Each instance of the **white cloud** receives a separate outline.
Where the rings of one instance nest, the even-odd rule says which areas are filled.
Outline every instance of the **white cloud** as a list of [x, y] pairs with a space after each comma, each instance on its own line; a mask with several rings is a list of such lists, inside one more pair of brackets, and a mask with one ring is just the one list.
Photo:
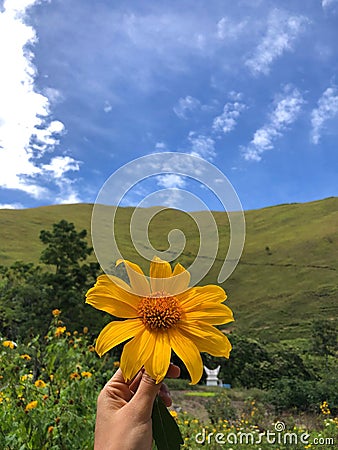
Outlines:
[[285, 12], [278, 10], [274, 10], [269, 17], [266, 33], [254, 52], [245, 62], [254, 75], [269, 73], [271, 64], [286, 51], [292, 50], [293, 44], [305, 27], [308, 22], [307, 18], [303, 16], [288, 16]]
[[167, 147], [165, 143], [163, 142], [157, 142], [155, 145], [155, 149], [158, 150], [165, 150]]
[[222, 114], [214, 118], [212, 127], [215, 132], [221, 131], [225, 134], [228, 133], [234, 129], [237, 123], [237, 120], [241, 113], [246, 108], [245, 104], [240, 101], [241, 97], [241, 93], [231, 92], [230, 96], [235, 100], [231, 102], [227, 102], [224, 106]]
[[181, 98], [178, 100], [178, 104], [173, 108], [173, 110], [177, 116], [181, 119], [187, 119], [188, 115], [188, 114], [193, 112], [201, 107], [200, 101], [197, 99], [191, 96], [186, 96], [185, 98]]
[[237, 23], [233, 21], [228, 17], [222, 17], [217, 24], [217, 37], [222, 40], [232, 40], [236, 39], [245, 31], [248, 24], [247, 20], [245, 19]]
[[161, 175], [157, 177], [157, 183], [160, 187], [169, 188], [181, 188], [185, 186], [186, 185], [185, 181], [183, 177], [175, 174], [164, 174], [166, 175]]
[[338, 3], [338, 0], [322, 0], [322, 5], [323, 9], [325, 9], [329, 8], [333, 6], [337, 3]]
[[72, 171], [79, 171], [79, 162], [68, 156], [57, 156], [51, 159], [49, 164], [42, 165], [42, 167], [45, 172], [49, 172], [52, 176], [57, 178], [61, 178], [65, 172]]
[[112, 108], [112, 106], [109, 101], [105, 101], [104, 107], [103, 109], [105, 113], [107, 113], [111, 112]]
[[212, 160], [216, 156], [215, 147], [215, 141], [211, 138], [207, 136], [201, 134], [197, 134], [194, 132], [190, 132], [188, 138], [188, 139], [191, 144], [191, 150], [190, 154], [194, 156], [198, 156], [207, 159]]
[[290, 125], [297, 119], [304, 103], [302, 96], [298, 90], [289, 86], [286, 86], [282, 95], [277, 97], [275, 101], [276, 106], [269, 116], [267, 123], [257, 130], [254, 134], [253, 138], [248, 146], [243, 149], [243, 155], [246, 160], [251, 160], [260, 161], [262, 153], [266, 151], [274, 148], [274, 142], [277, 138], [282, 136], [282, 132], [287, 130]]
[[7, 203], [5, 204], [0, 204], [0, 209], [22, 209], [23, 207], [24, 206], [20, 203], [13, 203], [11, 204]]
[[318, 107], [312, 110], [311, 117], [311, 122], [312, 128], [311, 135], [311, 139], [314, 144], [318, 144], [320, 139], [321, 135], [325, 122], [336, 117], [338, 114], [338, 89], [335, 85], [326, 89], [318, 101]]
[[[51, 195], [43, 182], [43, 178], [54, 168], [54, 177], [64, 179], [64, 173], [75, 169], [75, 165], [70, 164], [70, 158], [61, 156], [52, 159], [50, 164], [43, 164], [41, 158], [54, 151], [59, 142], [58, 138], [65, 130], [62, 122], [51, 119], [50, 102], [55, 102], [60, 96], [57, 90], [48, 87], [44, 95], [36, 91], [35, 82], [37, 71], [33, 63], [34, 56], [32, 48], [37, 41], [37, 37], [34, 29], [25, 23], [27, 9], [36, 4], [41, 0], [5, 0], [0, 17], [0, 60], [1, 64], [0, 83], [0, 186], [9, 189], [18, 189], [36, 198]], [[56, 180], [52, 178], [51, 182], [56, 186]]]

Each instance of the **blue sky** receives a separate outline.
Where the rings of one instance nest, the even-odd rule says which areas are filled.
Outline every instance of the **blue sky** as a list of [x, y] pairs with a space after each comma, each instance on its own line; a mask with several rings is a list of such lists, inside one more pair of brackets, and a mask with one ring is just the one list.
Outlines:
[[[22, 208], [59, 203], [93, 202], [106, 179], [123, 165], [136, 158], [158, 152], [181, 152], [199, 156], [218, 167], [231, 182], [245, 210], [283, 203], [309, 201], [337, 195], [338, 135], [338, 0], [242, 0], [232, 1], [216, 0], [130, 1], [86, 0], [0, 0], [0, 207]], [[176, 174], [177, 166], [173, 163], [171, 176], [153, 177], [126, 199], [123, 204], [137, 204], [149, 191], [162, 188], [187, 189], [204, 198], [210, 208], [218, 208], [218, 203], [199, 186]], [[167, 196], [166, 205], [176, 206], [173, 197]]]

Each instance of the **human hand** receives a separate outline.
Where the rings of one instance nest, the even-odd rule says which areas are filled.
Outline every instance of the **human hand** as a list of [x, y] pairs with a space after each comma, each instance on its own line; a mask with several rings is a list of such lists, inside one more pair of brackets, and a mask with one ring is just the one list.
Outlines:
[[[172, 403], [169, 390], [164, 383], [155, 384], [155, 381], [142, 369], [130, 383], [125, 383], [121, 370], [119, 369], [101, 391], [98, 398], [94, 450], [150, 450], [152, 446], [152, 422], [151, 418], [153, 405], [156, 395], [160, 396], [167, 407]], [[180, 373], [179, 367], [171, 364], [167, 373], [167, 377], [173, 378], [177, 378]]]

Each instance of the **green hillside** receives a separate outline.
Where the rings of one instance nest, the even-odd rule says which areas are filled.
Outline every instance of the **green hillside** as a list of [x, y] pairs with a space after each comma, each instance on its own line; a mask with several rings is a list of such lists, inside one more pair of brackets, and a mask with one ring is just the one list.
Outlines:
[[[234, 273], [223, 285], [228, 294], [228, 304], [234, 311], [236, 320], [234, 327], [243, 333], [271, 341], [282, 339], [306, 339], [309, 335], [309, 327], [313, 319], [326, 318], [333, 320], [337, 317], [337, 304], [338, 290], [337, 286], [338, 198], [329, 198], [324, 200], [301, 204], [282, 205], [245, 212], [247, 230], [245, 247], [242, 258]], [[1, 243], [0, 250], [0, 264], [9, 265], [17, 260], [37, 263], [43, 247], [39, 240], [39, 230], [51, 228], [52, 224], [63, 219], [74, 223], [79, 231], [84, 228], [90, 232], [92, 204], [50, 206], [23, 210], [0, 210]], [[168, 247], [167, 236], [170, 229], [179, 228], [184, 232], [187, 242], [180, 261], [184, 266], [192, 262], [199, 246], [199, 233], [193, 219], [186, 214], [176, 210], [167, 210], [155, 216], [150, 225], [149, 234], [152, 245], [159, 250], [164, 250]], [[134, 208], [120, 208], [117, 213], [116, 235], [119, 247], [123, 249], [123, 256], [137, 262], [147, 271], [148, 265], [132, 247], [129, 232], [129, 220]], [[203, 283], [215, 282], [226, 253], [229, 234], [227, 214], [215, 211], [214, 215], [220, 234], [220, 249], [215, 262]], [[202, 221], [204, 212], [195, 213]]]

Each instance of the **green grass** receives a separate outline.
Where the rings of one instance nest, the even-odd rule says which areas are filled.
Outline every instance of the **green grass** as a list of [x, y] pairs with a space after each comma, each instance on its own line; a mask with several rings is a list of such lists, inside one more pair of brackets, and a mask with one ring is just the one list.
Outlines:
[[[312, 320], [320, 318], [336, 320], [338, 288], [337, 284], [338, 198], [333, 198], [302, 204], [281, 205], [245, 212], [247, 232], [244, 251], [240, 262], [231, 277], [222, 284], [228, 295], [228, 305], [233, 309], [236, 321], [228, 327], [247, 335], [260, 338], [267, 342], [302, 340], [308, 340]], [[87, 229], [90, 241], [90, 225], [92, 205], [88, 204], [50, 206], [23, 210], [0, 210], [1, 241], [0, 252], [0, 264], [8, 265], [17, 260], [37, 263], [43, 247], [39, 240], [40, 229], [51, 229], [53, 223], [65, 219], [75, 224], [78, 230]], [[167, 235], [172, 228], [180, 228], [186, 236], [186, 245], [179, 260], [184, 265], [188, 266], [193, 260], [199, 246], [198, 228], [189, 214], [174, 210], [167, 210], [154, 216], [149, 228], [149, 238], [152, 245], [160, 251], [168, 248]], [[124, 257], [139, 263], [144, 270], [148, 271], [148, 262], [141, 257], [132, 245], [129, 233], [129, 221], [134, 208], [118, 208], [115, 235]], [[202, 283], [215, 283], [228, 248], [229, 231], [227, 214], [215, 211], [214, 216], [218, 226], [220, 237], [220, 246], [216, 261]], [[108, 228], [110, 223], [102, 221], [103, 230]], [[201, 219], [205, 213], [194, 213]]]
[[213, 397], [217, 394], [214, 392], [205, 392], [191, 391], [193, 392], [188, 392], [184, 394], [187, 396], [204, 397]]

